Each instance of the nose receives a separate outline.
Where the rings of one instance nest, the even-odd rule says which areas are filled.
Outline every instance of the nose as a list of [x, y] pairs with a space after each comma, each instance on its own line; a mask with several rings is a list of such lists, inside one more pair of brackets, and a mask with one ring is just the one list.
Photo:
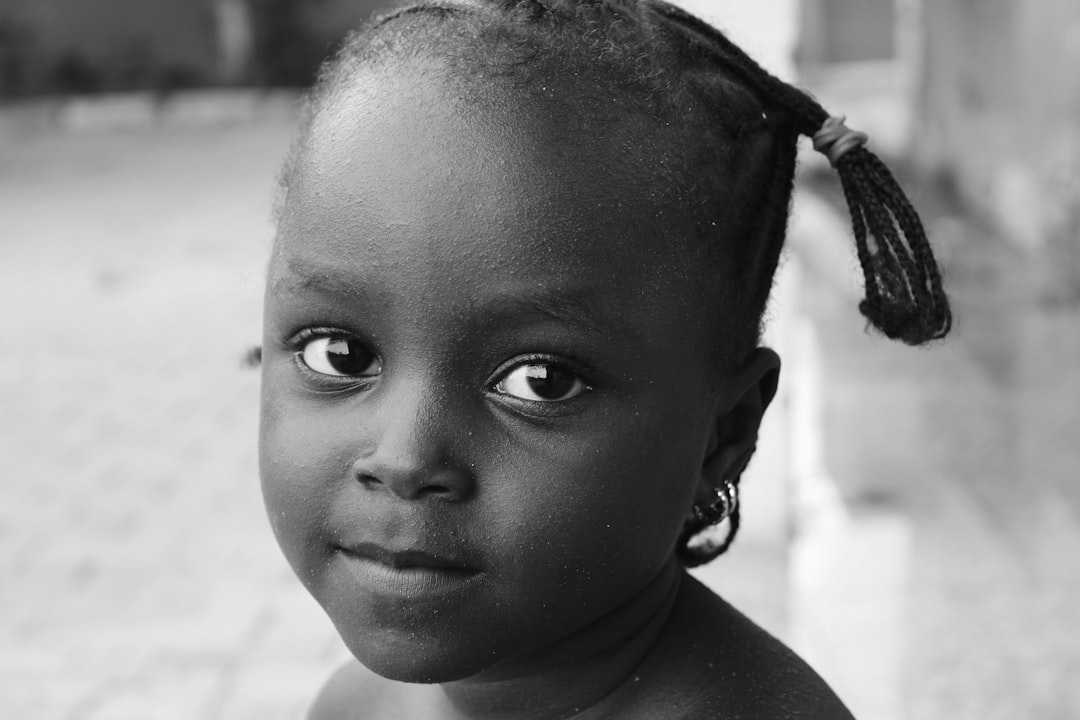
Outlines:
[[433, 498], [451, 501], [466, 500], [474, 494], [476, 487], [474, 474], [468, 462], [456, 448], [460, 447], [460, 436], [466, 432], [463, 418], [444, 393], [431, 393], [422, 382], [397, 381], [395, 385], [375, 390], [366, 409], [371, 412], [365, 424], [369, 430], [369, 441], [364, 444], [353, 464], [353, 477], [364, 486], [372, 490], [384, 489], [403, 499]]

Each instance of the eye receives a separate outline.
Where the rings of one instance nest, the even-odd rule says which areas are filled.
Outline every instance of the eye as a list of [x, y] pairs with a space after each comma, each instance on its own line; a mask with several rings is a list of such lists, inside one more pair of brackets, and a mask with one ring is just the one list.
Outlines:
[[535, 362], [516, 366], [510, 370], [494, 387], [496, 392], [534, 402], [556, 402], [569, 400], [590, 389], [585, 382], [571, 370], [555, 363]]
[[298, 354], [304, 365], [315, 373], [337, 377], [371, 377], [379, 375], [382, 369], [381, 363], [371, 350], [357, 339], [349, 336], [324, 336], [312, 337], [303, 344]]

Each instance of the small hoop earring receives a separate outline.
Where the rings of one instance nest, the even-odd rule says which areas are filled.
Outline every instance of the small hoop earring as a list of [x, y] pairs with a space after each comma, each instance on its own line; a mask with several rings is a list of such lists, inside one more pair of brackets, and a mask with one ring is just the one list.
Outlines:
[[739, 501], [738, 488], [731, 480], [726, 480], [713, 490], [716, 496], [715, 500], [707, 505], [694, 504], [693, 511], [695, 517], [704, 525], [716, 525], [731, 517], [737, 509]]

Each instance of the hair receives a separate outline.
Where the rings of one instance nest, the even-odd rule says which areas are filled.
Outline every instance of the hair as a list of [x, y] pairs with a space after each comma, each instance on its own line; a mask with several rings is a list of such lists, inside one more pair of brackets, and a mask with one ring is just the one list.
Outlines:
[[[359, 71], [384, 67], [391, 59], [438, 58], [485, 103], [485, 85], [508, 83], [523, 92], [537, 94], [543, 80], [571, 77], [587, 97], [604, 99], [607, 117], [636, 113], [652, 122], [671, 164], [656, 168], [656, 184], [670, 188], [690, 212], [699, 235], [712, 244], [709, 251], [718, 257], [716, 285], [728, 312], [721, 318], [727, 365], [741, 361], [760, 340], [762, 319], [785, 238], [800, 136], [814, 137], [838, 172], [851, 216], [857, 254], [866, 284], [860, 309], [871, 325], [888, 337], [916, 346], [944, 337], [951, 327], [951, 314], [938, 269], [920, 219], [887, 167], [860, 142], [826, 129], [831, 116], [811, 96], [769, 74], [721, 32], [704, 21], [662, 0], [440, 0], [411, 3], [377, 16], [350, 35], [336, 55], [325, 63], [309, 95], [301, 130], [281, 174], [280, 208], [288, 196], [290, 177], [318, 116], [345, 96]], [[728, 549], [740, 525], [737, 505], [723, 541], [702, 540], [709, 524], [697, 513], [686, 523], [677, 545], [677, 554], [687, 567], [707, 562]]]

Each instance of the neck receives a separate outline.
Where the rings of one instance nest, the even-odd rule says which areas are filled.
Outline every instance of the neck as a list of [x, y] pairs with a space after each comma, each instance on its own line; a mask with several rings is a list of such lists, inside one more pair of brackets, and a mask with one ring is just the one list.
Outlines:
[[541, 718], [586, 716], [608, 697], [615, 695], [650, 651], [662, 633], [676, 598], [682, 574], [673, 558], [633, 599], [575, 633], [541, 649], [494, 667], [477, 676], [441, 685], [458, 716], [472, 720], [536, 720]]

